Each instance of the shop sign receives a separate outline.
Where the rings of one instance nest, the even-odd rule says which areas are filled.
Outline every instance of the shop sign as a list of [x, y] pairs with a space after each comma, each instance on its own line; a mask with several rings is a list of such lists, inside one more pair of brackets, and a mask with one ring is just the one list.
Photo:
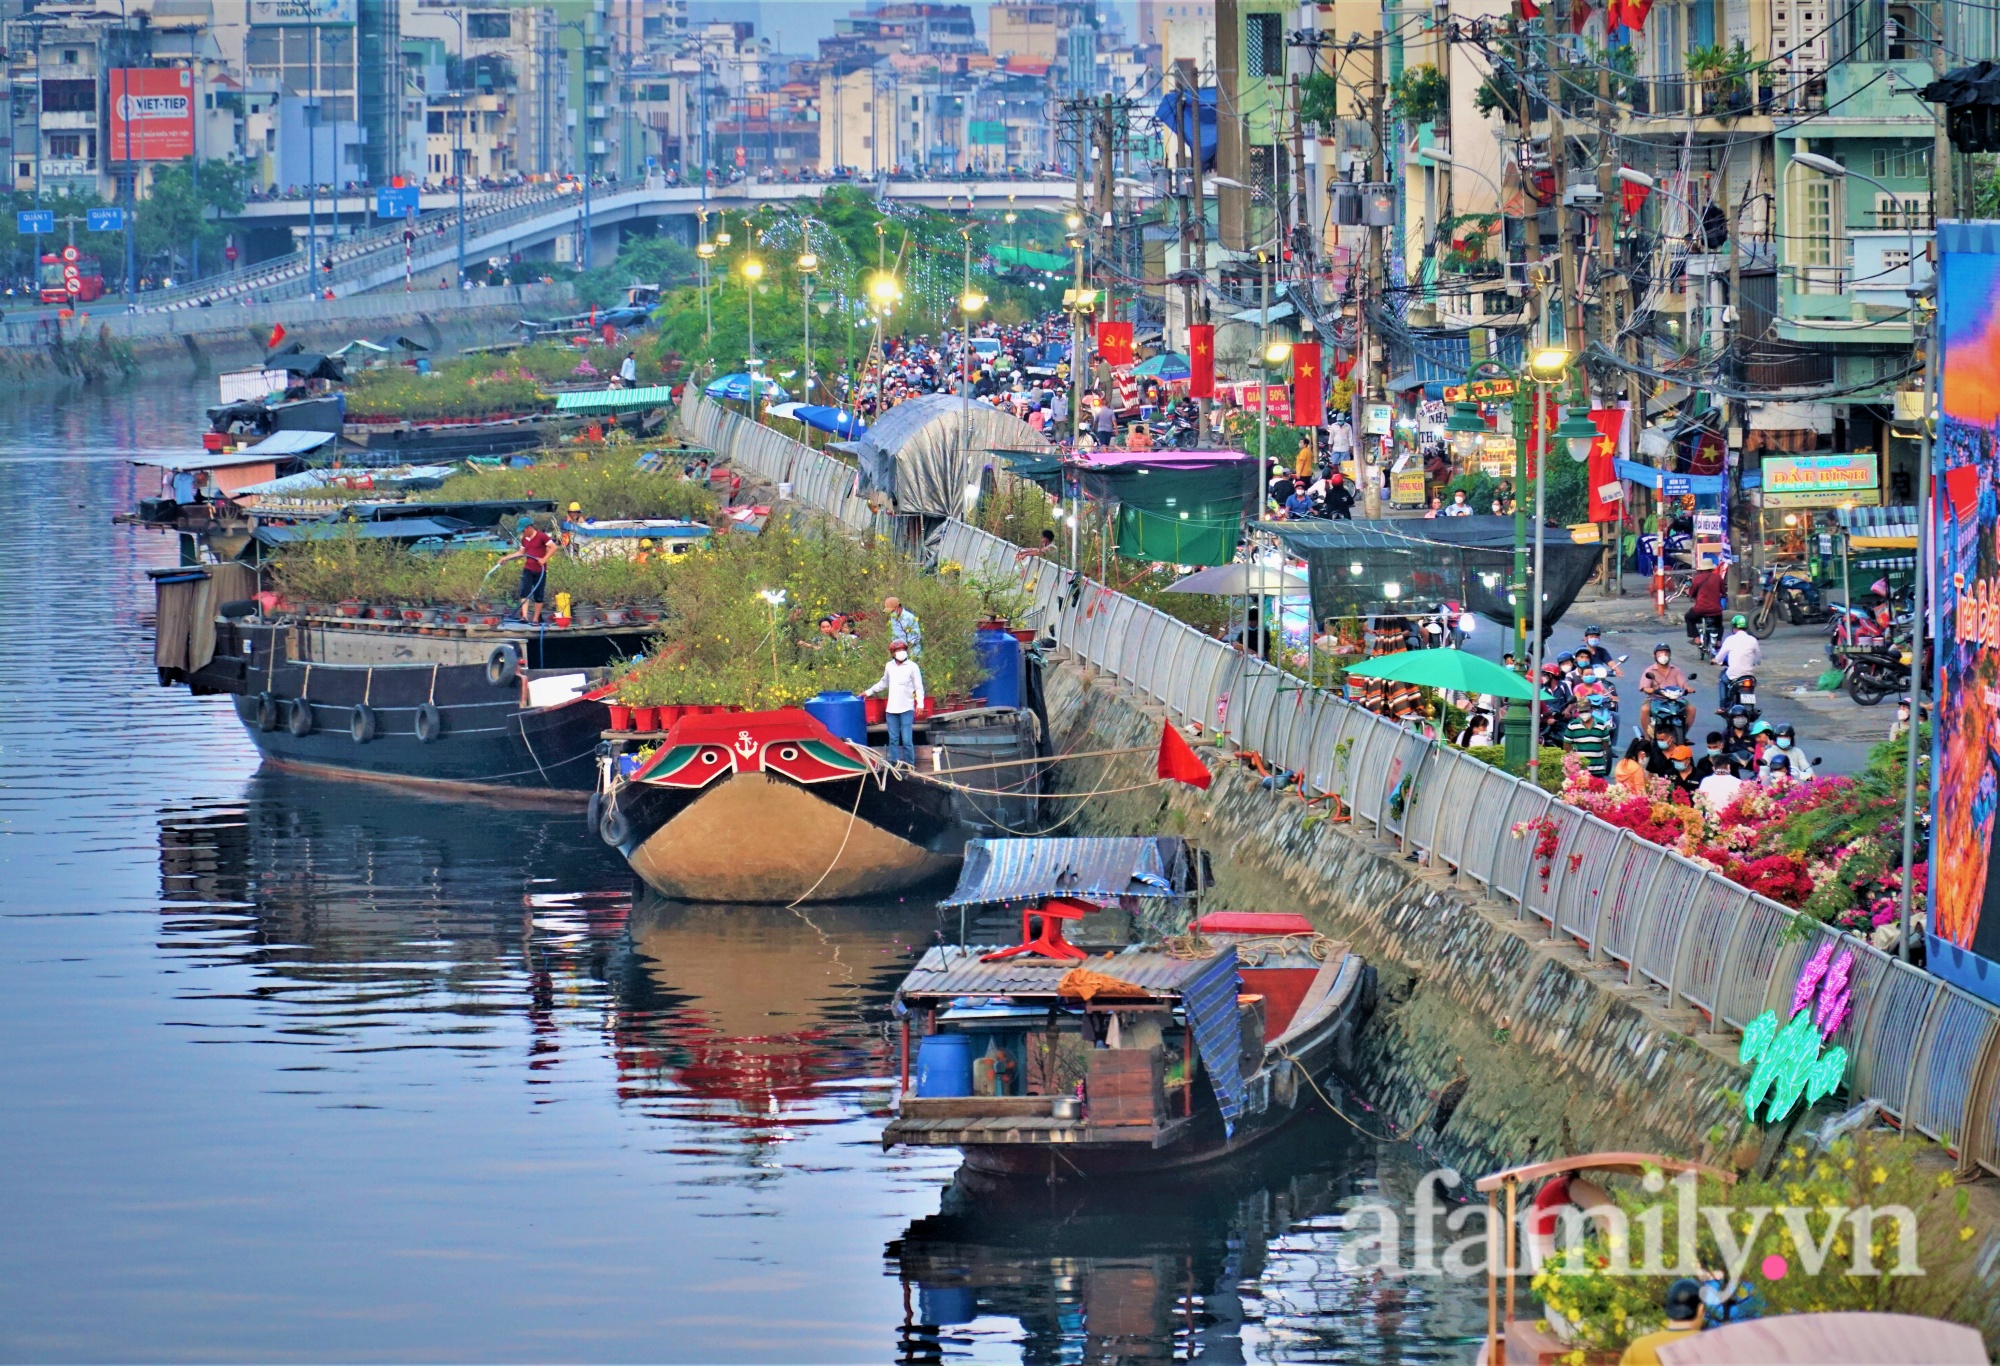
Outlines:
[[1479, 466], [1482, 473], [1495, 478], [1505, 478], [1513, 473], [1516, 454], [1515, 444], [1511, 438], [1497, 437], [1488, 437], [1483, 442], [1479, 457]]
[[1832, 505], [1853, 502], [1872, 505], [1879, 501], [1879, 457], [1870, 451], [1847, 454], [1799, 455], [1793, 456], [1766, 455], [1762, 462], [1762, 485], [1767, 503], [1776, 506]]
[[1391, 502], [1399, 506], [1423, 506], [1426, 501], [1426, 487], [1424, 472], [1420, 468], [1396, 472], [1392, 478]]
[[1599, 486], [1597, 490], [1597, 495], [1600, 501], [1605, 503], [1622, 502], [1623, 496], [1622, 481], [1613, 480]]
[[1516, 381], [1510, 378], [1475, 380], [1470, 385], [1444, 386], [1442, 393], [1445, 402], [1475, 401], [1482, 402], [1512, 398], [1516, 391]]
[[1665, 475], [1662, 479], [1662, 492], [1665, 497], [1681, 497], [1692, 496], [1691, 480], [1686, 476]]
[[1393, 407], [1387, 404], [1370, 404], [1366, 407], [1364, 433], [1370, 435], [1386, 435], [1390, 434], [1393, 418]]
[[1722, 516], [1720, 512], [1707, 512], [1697, 511], [1693, 518], [1694, 534], [1697, 540], [1718, 541], [1723, 537]]

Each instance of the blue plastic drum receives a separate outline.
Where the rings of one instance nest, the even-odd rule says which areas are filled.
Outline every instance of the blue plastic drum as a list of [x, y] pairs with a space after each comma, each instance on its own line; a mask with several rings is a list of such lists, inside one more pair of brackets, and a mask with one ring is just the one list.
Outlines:
[[821, 723], [838, 738], [860, 744], [866, 744], [869, 739], [863, 700], [857, 695], [850, 692], [823, 692], [803, 703], [803, 709]]
[[972, 696], [986, 706], [1016, 708], [1022, 707], [1022, 663], [1020, 642], [1007, 630], [981, 629], [975, 634], [975, 655], [979, 666], [988, 676], [972, 690]]
[[963, 1097], [972, 1095], [972, 1040], [967, 1034], [941, 1033], [922, 1037], [919, 1042], [916, 1074], [916, 1094], [920, 1097]]

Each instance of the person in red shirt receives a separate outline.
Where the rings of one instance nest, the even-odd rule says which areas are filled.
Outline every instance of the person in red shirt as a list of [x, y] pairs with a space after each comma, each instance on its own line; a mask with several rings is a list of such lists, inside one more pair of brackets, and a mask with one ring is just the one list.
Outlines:
[[539, 624], [544, 607], [548, 557], [553, 545], [551, 537], [537, 525], [530, 523], [521, 535], [519, 547], [502, 558], [502, 562], [518, 558], [523, 562], [518, 592], [521, 619], [530, 623]]
[[1693, 602], [1685, 617], [1687, 635], [1690, 642], [1697, 639], [1699, 621], [1710, 618], [1716, 624], [1718, 637], [1720, 632], [1725, 586], [1724, 576], [1709, 557], [1702, 557], [1690, 585]]

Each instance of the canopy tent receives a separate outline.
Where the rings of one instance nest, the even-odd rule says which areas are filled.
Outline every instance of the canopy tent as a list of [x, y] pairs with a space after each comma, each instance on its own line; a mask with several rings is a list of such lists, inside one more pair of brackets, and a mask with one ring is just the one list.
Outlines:
[[[951, 516], [964, 512], [967, 489], [980, 486], [984, 467], [994, 450], [1035, 449], [1042, 445], [1040, 436], [1022, 420], [989, 405], [946, 394], [928, 394], [909, 399], [888, 410], [857, 439], [842, 447], [856, 455], [860, 470], [860, 494], [883, 493], [892, 499], [897, 513]], [[970, 449], [964, 435], [969, 414]]]
[[[1477, 515], [1460, 518], [1334, 521], [1308, 520], [1260, 523], [1259, 528], [1280, 536], [1290, 551], [1308, 562], [1314, 621], [1350, 616], [1402, 614], [1430, 610], [1442, 601], [1454, 601], [1500, 624], [1512, 625], [1514, 617], [1506, 586], [1513, 571], [1513, 518]], [[1576, 543], [1565, 528], [1544, 528], [1544, 624], [1558, 622], [1596, 568], [1602, 546]]]
[[346, 378], [344, 365], [337, 357], [311, 352], [287, 352], [271, 356], [265, 363], [265, 369], [284, 370], [301, 379], [319, 379], [343, 383]]
[[363, 351], [385, 355], [389, 353], [389, 347], [370, 340], [357, 338], [351, 340], [329, 353], [333, 356], [343, 358], [354, 352]]
[[1378, 678], [1465, 693], [1528, 700], [1538, 691], [1523, 676], [1471, 653], [1453, 647], [1404, 651], [1363, 661], [1347, 668], [1347, 675]]
[[1309, 591], [1309, 580], [1278, 566], [1237, 562], [1231, 564], [1203, 569], [1170, 585], [1163, 591], [1230, 597], [1255, 596], [1305, 596]]
[[[710, 398], [728, 399], [747, 402], [751, 396], [751, 376], [745, 372], [734, 372], [716, 378], [707, 385], [703, 392]], [[782, 401], [790, 397], [781, 386], [767, 377], [760, 377], [761, 384], [760, 393], [766, 399], [774, 398]]]
[[661, 385], [638, 388], [564, 392], [557, 395], [557, 412], [579, 414], [617, 414], [671, 405], [673, 386]]
[[799, 404], [790, 416], [796, 421], [846, 440], [860, 439], [869, 430], [856, 413], [831, 406]]
[[1257, 457], [1237, 450], [1173, 452], [1105, 452], [1070, 463], [1088, 497], [1117, 505], [1116, 534], [1118, 554], [1129, 559], [1196, 565], [1227, 565], [1234, 559], [1246, 514], [1258, 505], [1263, 488]]
[[1200, 148], [1203, 168], [1214, 167], [1217, 144], [1217, 88], [1200, 88], [1196, 93], [1198, 114], [1190, 114], [1185, 92], [1177, 90], [1166, 95], [1155, 109], [1155, 117], [1165, 129], [1183, 142], [1189, 141], [1193, 123], [1198, 119]]
[[1071, 257], [1062, 254], [1005, 246], [993, 246], [989, 251], [991, 258], [999, 264], [1043, 271], [1065, 271], [1071, 269], [1073, 263]]
[[974, 839], [967, 842], [959, 884], [939, 906], [961, 906], [1056, 897], [1115, 902], [1119, 897], [1182, 897], [1195, 889], [1196, 869], [1186, 842], [1178, 836]]
[[1191, 368], [1186, 357], [1176, 352], [1162, 352], [1134, 366], [1133, 375], [1140, 377], [1156, 377], [1169, 382], [1191, 379]]

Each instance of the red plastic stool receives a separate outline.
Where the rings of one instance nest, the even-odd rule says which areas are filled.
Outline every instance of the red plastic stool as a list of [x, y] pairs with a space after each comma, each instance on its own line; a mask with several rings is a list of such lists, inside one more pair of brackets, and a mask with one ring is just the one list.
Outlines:
[[[1038, 908], [1024, 908], [1022, 915], [1022, 944], [982, 956], [981, 961], [998, 961], [1020, 956], [1037, 956], [1061, 961], [1085, 959], [1090, 955], [1065, 941], [1063, 921], [1082, 919], [1093, 907], [1086, 903], [1060, 898], [1050, 898]], [[1036, 916], [1043, 917], [1040, 933], [1031, 933], [1031, 919]]]

